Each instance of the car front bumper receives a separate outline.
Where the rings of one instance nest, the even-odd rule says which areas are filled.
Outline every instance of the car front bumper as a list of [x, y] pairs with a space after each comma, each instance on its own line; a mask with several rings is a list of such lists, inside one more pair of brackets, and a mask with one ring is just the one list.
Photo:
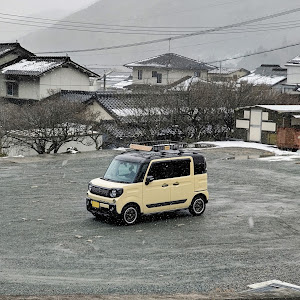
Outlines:
[[86, 209], [94, 215], [105, 215], [116, 216], [117, 214], [116, 210], [116, 206], [115, 204], [107, 203], [102, 201], [90, 199], [91, 198], [86, 198]]

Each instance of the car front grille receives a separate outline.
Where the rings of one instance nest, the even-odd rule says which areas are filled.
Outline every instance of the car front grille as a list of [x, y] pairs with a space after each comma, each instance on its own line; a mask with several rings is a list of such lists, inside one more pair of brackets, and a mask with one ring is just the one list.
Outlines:
[[100, 196], [109, 197], [109, 189], [97, 186], [94, 186], [94, 184], [91, 188], [90, 192], [93, 194], [99, 195]]

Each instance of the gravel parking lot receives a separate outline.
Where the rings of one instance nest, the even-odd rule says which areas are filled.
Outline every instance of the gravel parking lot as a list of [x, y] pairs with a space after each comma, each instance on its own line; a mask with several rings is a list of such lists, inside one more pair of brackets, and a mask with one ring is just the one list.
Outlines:
[[26, 158], [0, 159], [0, 190], [1, 200], [0, 239], [0, 295], [50, 295], [171, 294], [178, 293], [187, 294], [208, 293], [216, 291], [235, 292], [246, 290], [248, 284], [275, 279], [299, 285], [300, 271], [300, 169], [299, 160], [270, 162], [256, 157], [267, 154], [259, 150], [223, 149], [210, 149], [201, 150], [207, 158], [208, 166], [210, 199], [204, 214], [199, 217], [193, 217], [185, 211], [143, 217], [141, 222], [134, 226], [118, 226], [109, 221], [97, 221], [85, 208], [85, 196], [88, 180], [101, 176], [116, 152], [108, 150], [88, 153], [52, 155]]

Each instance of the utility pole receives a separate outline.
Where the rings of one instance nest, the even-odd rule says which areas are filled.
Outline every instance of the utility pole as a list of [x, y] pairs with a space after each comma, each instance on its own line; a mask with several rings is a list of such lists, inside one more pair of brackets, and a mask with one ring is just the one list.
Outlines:
[[169, 67], [171, 59], [170, 55], [171, 43], [171, 38], [169, 38], [168, 41], [169, 45], [168, 52], [169, 57], [168, 61], [167, 70], [167, 84], [169, 84]]
[[105, 92], [106, 88], [106, 73], [104, 73], [103, 80], [103, 89]]

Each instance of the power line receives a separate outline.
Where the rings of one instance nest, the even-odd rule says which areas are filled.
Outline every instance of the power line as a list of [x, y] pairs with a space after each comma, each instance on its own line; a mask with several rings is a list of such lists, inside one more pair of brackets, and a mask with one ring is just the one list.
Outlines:
[[297, 43], [296, 43], [280, 47], [270, 49], [248, 54], [237, 56], [230, 58], [225, 58], [225, 59], [208, 62], [206, 63], [210, 64], [222, 62], [231, 60], [235, 60], [238, 59], [252, 56], [262, 54], [271, 52], [281, 50], [292, 47], [300, 45], [300, 42], [299, 42]]
[[293, 9], [273, 14], [262, 17], [252, 19], [228, 25], [216, 27], [215, 28], [198, 31], [190, 33], [183, 34], [172, 37], [163, 38], [159, 39], [142, 42], [138, 42], [134, 43], [98, 48], [85, 49], [71, 50], [51, 51], [47, 52], [40, 52], [36, 54], [46, 54], [70, 53], [87, 52], [107, 50], [114, 49], [126, 48], [136, 46], [146, 45], [158, 43], [172, 40], [176, 40], [205, 34], [221, 31], [232, 28], [235, 28], [250, 24], [255, 23], [274, 18], [287, 15], [293, 13], [300, 11], [300, 7], [295, 9]]
[[[112, 28], [110, 27], [115, 27], [123, 29], [124, 28], [130, 28], [147, 29], [151, 30], [156, 29], [176, 29], [179, 27], [177, 26], [148, 26], [126, 25], [119, 25], [113, 24], [99, 23], [81, 22], [73, 21], [69, 21], [54, 19], [45, 18], [31, 17], [20, 15], [10, 14], [0, 13], [0, 16], [9, 16], [7, 17], [2, 17], [0, 18], [7, 19], [11, 19], [11, 20], [28, 22], [30, 21], [23, 20], [21, 19], [37, 20], [46, 21], [50, 21], [53, 23], [45, 23], [50, 25], [55, 25], [55, 23], [60, 23], [60, 25], [63, 25], [68, 26], [68, 24], [74, 25], [76, 28], [76, 25], [86, 25], [90, 26], [88, 28], [92, 25], [97, 27], [102, 26]], [[201, 27], [197, 26], [180, 26], [180, 28], [191, 29], [208, 28], [212, 28], [205, 26]], [[39, 23], [44, 23], [46, 22], [36, 22], [32, 21], [30, 22]], [[9, 17], [15, 17], [13, 18], [7, 18]], [[17, 18], [22, 18], [20, 19]]]
[[[292, 47], [299, 46], [300, 44], [300, 42], [292, 44], [291, 44], [284, 46], [270, 49], [266, 50], [259, 51], [254, 53], [246, 54], [238, 56], [237, 56], [230, 58], [226, 58], [224, 59], [207, 62], [204, 63], [208, 64], [213, 64], [227, 61], [234, 60], [242, 58], [250, 57], [251, 56], [258, 55], [262, 54], [276, 51], [281, 50]], [[122, 66], [120, 65], [114, 65], [117, 66]]]
[[[154, 29], [152, 28], [159, 29], [174, 29], [179, 27], [177, 26], [147, 26], [125, 25], [114, 24], [100, 23], [80, 22], [76, 21], [70, 21], [54, 19], [28, 16], [21, 15], [15, 14], [0, 13], [0, 15], [19, 18], [36, 20], [49, 21], [57, 23], [75, 24], [86, 25], [107, 26], [112, 27], [131, 28], [135, 28]], [[236, 1], [223, 2], [223, 3], [208, 5], [204, 6], [204, 8], [215, 7], [232, 3], [240, 2], [240, 0], [234, 0]], [[180, 26], [180, 28], [200, 28], [197, 26], [189, 26], [191, 27]], [[188, 10], [184, 11], [180, 10], [182, 11], [178, 11], [178, 13], [182, 14], [182, 12], [186, 12], [193, 11], [195, 10]], [[209, 28], [207, 27], [201, 27], [204, 28]], [[53, 24], [48, 24], [51, 25], [55, 25]]]

